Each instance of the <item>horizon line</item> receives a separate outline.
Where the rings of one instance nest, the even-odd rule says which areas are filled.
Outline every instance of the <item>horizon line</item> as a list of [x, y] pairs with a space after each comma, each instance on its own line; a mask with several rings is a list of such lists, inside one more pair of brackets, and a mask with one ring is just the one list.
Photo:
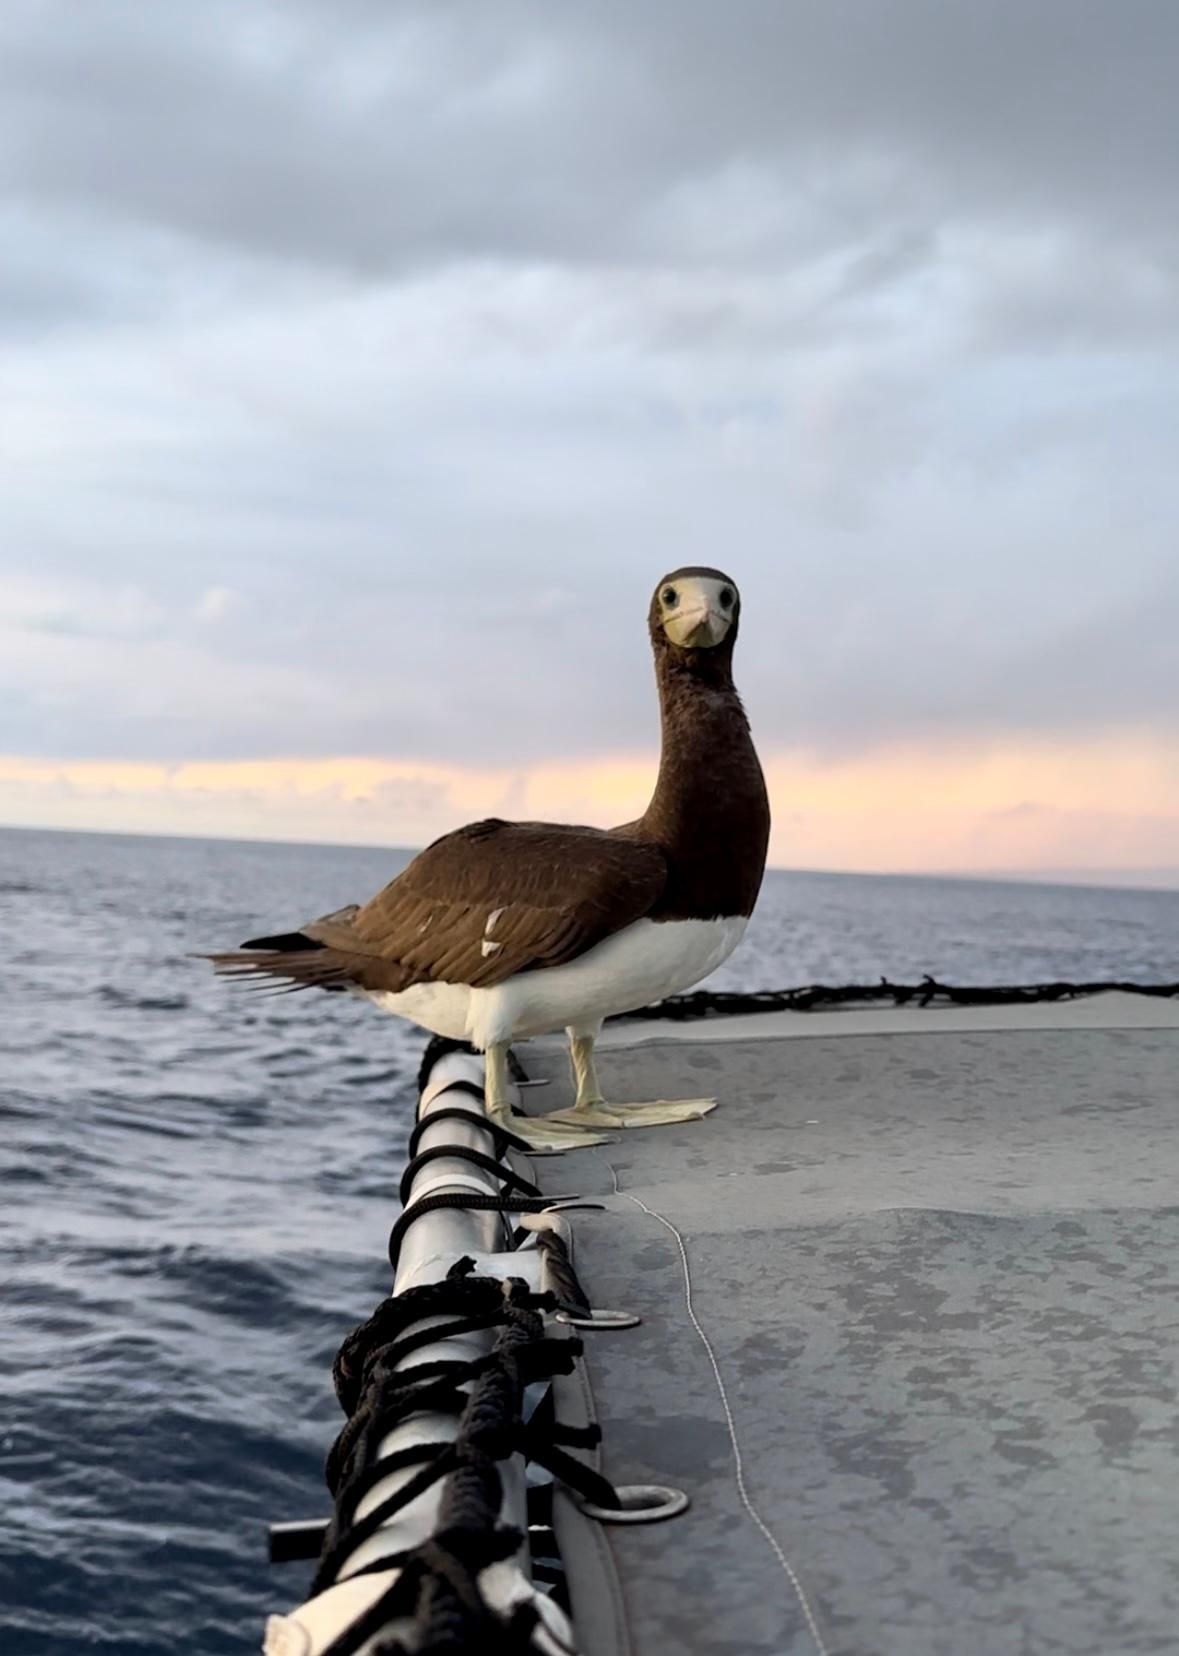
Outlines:
[[[1014, 883], [1047, 885], [1081, 889], [1133, 890], [1171, 893], [1179, 889], [1179, 865], [1052, 868], [930, 869], [925, 870], [824, 868], [767, 862], [767, 872], [809, 876], [874, 879], [957, 880], [984, 883]], [[414, 855], [422, 846], [362, 841], [283, 838], [237, 834], [188, 834], [176, 831], [144, 831], [131, 828], [94, 828], [0, 822], [0, 832], [33, 833], [197, 842], [236, 845], [300, 846], [314, 849], [384, 851]]]

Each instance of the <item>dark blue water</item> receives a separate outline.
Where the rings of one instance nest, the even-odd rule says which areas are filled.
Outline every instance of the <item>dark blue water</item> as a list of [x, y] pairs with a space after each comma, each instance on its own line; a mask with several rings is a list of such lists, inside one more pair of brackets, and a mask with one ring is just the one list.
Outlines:
[[[185, 953], [294, 923], [373, 892], [403, 860], [383, 851], [0, 831], [0, 924], [5, 960], [0, 1116], [0, 1398], [0, 1648], [6, 1656], [61, 1656], [98, 1649], [124, 1656], [220, 1655], [257, 1649], [264, 1614], [301, 1598], [308, 1572], [266, 1566], [264, 1523], [324, 1512], [321, 1458], [338, 1425], [329, 1364], [342, 1335], [388, 1287], [384, 1250], [423, 1036], [341, 995], [255, 1000], [233, 991]], [[1076, 976], [1179, 979], [1179, 894], [780, 873], [771, 877], [745, 946], [715, 981], [731, 988], [935, 973], [962, 982]]]

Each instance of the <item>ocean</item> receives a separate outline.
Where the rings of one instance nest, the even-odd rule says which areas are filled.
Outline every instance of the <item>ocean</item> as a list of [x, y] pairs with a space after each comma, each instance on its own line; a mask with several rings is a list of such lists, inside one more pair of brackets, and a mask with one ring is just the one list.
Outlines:
[[[252, 1000], [188, 955], [293, 924], [372, 893], [402, 865], [405, 854], [379, 850], [0, 830], [0, 918], [5, 954], [0, 1116], [0, 1291], [4, 1335], [0, 1350], [0, 1648], [6, 1656], [66, 1656], [89, 1650], [125, 1656], [227, 1655], [258, 1649], [264, 1614], [299, 1601], [310, 1570], [266, 1564], [266, 1522], [325, 1514], [322, 1457], [339, 1424], [329, 1364], [343, 1335], [388, 1288], [384, 1256], [423, 1035], [341, 995]], [[1179, 979], [1179, 893], [957, 880], [772, 873], [744, 946], [712, 982], [731, 989], [934, 975], [966, 983], [1072, 978]]]

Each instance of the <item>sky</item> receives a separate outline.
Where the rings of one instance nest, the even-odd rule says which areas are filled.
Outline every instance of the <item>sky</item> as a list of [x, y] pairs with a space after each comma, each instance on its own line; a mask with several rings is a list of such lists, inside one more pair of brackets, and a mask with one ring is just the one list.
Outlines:
[[684, 563], [723, 567], [743, 593], [737, 675], [772, 788], [774, 864], [863, 870], [1064, 871], [1179, 883], [1179, 11], [1170, 0], [610, 0], [314, 0], [10, 1], [0, 10], [0, 823], [413, 846], [480, 814], [624, 821], [646, 802], [659, 741], [644, 612], [659, 575]]

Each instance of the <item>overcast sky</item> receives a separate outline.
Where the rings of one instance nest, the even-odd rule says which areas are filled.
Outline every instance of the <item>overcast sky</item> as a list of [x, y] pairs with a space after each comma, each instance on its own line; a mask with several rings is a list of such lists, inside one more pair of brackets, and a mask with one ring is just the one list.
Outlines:
[[738, 674], [775, 787], [777, 862], [853, 866], [1156, 868], [1179, 864], [1179, 16], [1174, 0], [636, 0], [572, 5], [475, 0], [8, 1], [0, 10], [0, 820], [406, 842], [490, 809], [610, 818], [644, 790], [658, 736], [643, 621], [649, 590], [665, 568], [702, 561], [730, 571], [745, 599]]

